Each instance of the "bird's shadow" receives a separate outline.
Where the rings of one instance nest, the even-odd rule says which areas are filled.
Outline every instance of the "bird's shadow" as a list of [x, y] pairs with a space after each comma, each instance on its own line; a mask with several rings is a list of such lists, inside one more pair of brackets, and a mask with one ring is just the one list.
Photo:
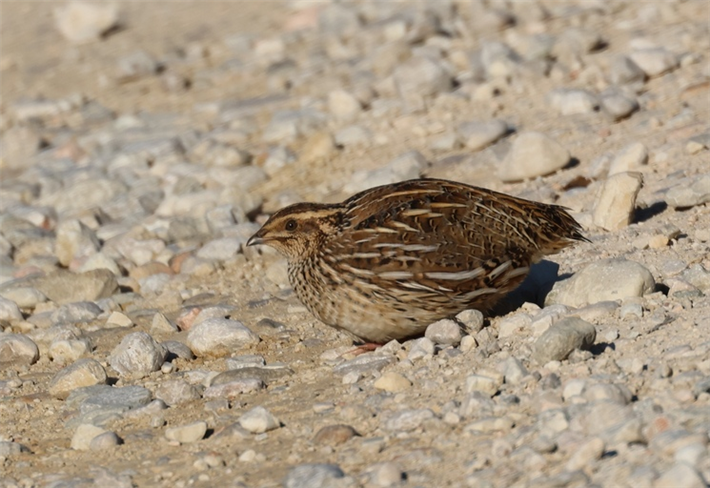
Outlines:
[[502, 316], [520, 308], [526, 302], [534, 303], [542, 307], [544, 306], [544, 301], [556, 282], [566, 279], [573, 275], [569, 274], [558, 275], [559, 269], [559, 265], [551, 261], [542, 260], [532, 266], [528, 275], [521, 285], [509, 294], [490, 310], [489, 316]]

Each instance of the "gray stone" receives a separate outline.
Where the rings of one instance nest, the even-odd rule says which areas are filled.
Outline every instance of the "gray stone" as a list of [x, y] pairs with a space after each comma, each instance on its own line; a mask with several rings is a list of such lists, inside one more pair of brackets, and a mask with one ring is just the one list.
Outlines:
[[161, 343], [168, 353], [167, 360], [171, 360], [171, 356], [186, 360], [193, 360], [195, 356], [189, 347], [181, 342], [177, 341], [168, 340]]
[[700, 474], [692, 467], [684, 463], [676, 463], [669, 469], [661, 474], [653, 483], [653, 488], [705, 488], [708, 486]]
[[201, 248], [197, 251], [196, 256], [202, 259], [221, 261], [227, 261], [234, 258], [240, 251], [243, 243], [238, 240], [231, 237], [226, 237], [212, 240], [208, 242]]
[[599, 110], [599, 100], [597, 96], [585, 90], [577, 89], [570, 89], [564, 88], [554, 90], [548, 94], [548, 99], [551, 105], [563, 115], [569, 115], [593, 113]]
[[24, 335], [18, 334], [0, 334], [0, 362], [14, 364], [34, 364], [39, 358], [40, 354], [37, 345], [31, 339]]
[[92, 440], [96, 437], [107, 432], [105, 429], [91, 424], [80, 424], [77, 428], [71, 440], [71, 448], [75, 450], [89, 450]]
[[152, 398], [152, 393], [148, 389], [138, 386], [113, 387], [106, 385], [96, 385], [77, 388], [72, 391], [65, 401], [67, 408], [78, 408], [83, 412], [105, 409], [110, 409], [114, 408], [122, 412], [140, 407], [149, 403]]
[[710, 202], [710, 173], [706, 173], [697, 176], [691, 179], [684, 180], [668, 190], [666, 194], [666, 200], [668, 204], [675, 208], [686, 208]]
[[398, 411], [391, 415], [385, 423], [384, 428], [391, 431], [404, 432], [415, 430], [424, 422], [434, 418], [434, 413], [429, 409], [409, 409]]
[[678, 58], [672, 53], [663, 48], [651, 48], [632, 51], [629, 56], [632, 61], [649, 77], [656, 77], [676, 69], [679, 65]]
[[217, 384], [213, 384], [204, 390], [203, 395], [204, 399], [215, 398], [237, 398], [246, 393], [252, 393], [262, 389], [266, 386], [261, 379], [252, 377], [253, 378], [242, 378], [227, 382], [221, 382]]
[[242, 428], [243, 428], [249, 432], [259, 434], [278, 428], [280, 424], [279, 420], [270, 413], [265, 407], [257, 406], [240, 416], [238, 421]]
[[105, 384], [107, 381], [107, 376], [105, 370], [101, 364], [95, 360], [90, 358], [84, 358], [62, 369], [54, 375], [49, 384], [48, 391], [53, 396], [61, 399], [65, 398], [74, 390], [78, 388], [100, 384]]
[[586, 349], [593, 345], [596, 335], [595, 327], [591, 324], [575, 317], [567, 317], [554, 324], [541, 336], [536, 341], [534, 345], [533, 358], [540, 364], [545, 364], [550, 361], [557, 360], [564, 360], [574, 349]]
[[165, 436], [168, 440], [184, 443], [191, 443], [203, 439], [207, 431], [207, 423], [203, 421], [199, 421], [185, 425], [177, 426], [166, 429]]
[[624, 119], [628, 117], [633, 113], [637, 111], [640, 107], [638, 102], [635, 98], [617, 90], [609, 89], [600, 94], [599, 98], [601, 106], [606, 113], [610, 116], [612, 120], [616, 121]]
[[0, 296], [0, 320], [4, 320], [10, 322], [22, 320], [23, 316], [18, 306], [18, 304], [11, 300]]
[[469, 149], [476, 151], [484, 148], [495, 142], [507, 134], [508, 130], [508, 126], [505, 121], [498, 119], [491, 119], [491, 120], [480, 122], [465, 122], [459, 125], [457, 129], [458, 136], [463, 145]]
[[115, 276], [108, 270], [101, 269], [83, 273], [76, 273], [60, 270], [45, 276], [35, 277], [25, 280], [18, 280], [2, 285], [0, 290], [30, 286], [37, 289], [52, 301], [61, 304], [84, 301], [95, 301], [102, 298], [110, 297], [118, 288], [118, 283]]
[[347, 121], [353, 120], [362, 110], [361, 102], [351, 93], [342, 89], [337, 89], [329, 92], [328, 95], [328, 107], [331, 114], [337, 119]]
[[337, 465], [331, 464], [303, 464], [293, 467], [287, 474], [283, 482], [283, 488], [354, 488], [355, 484], [351, 478], [345, 476], [343, 472]]
[[54, 10], [56, 27], [67, 40], [77, 43], [84, 43], [99, 40], [102, 34], [118, 24], [118, 6], [113, 4], [94, 3], [82, 1], [74, 1]]
[[628, 57], [622, 55], [614, 58], [611, 63], [609, 73], [612, 83], [619, 85], [634, 83], [642, 83], [646, 80], [646, 75], [642, 69]]
[[556, 283], [552, 292], [547, 296], [546, 304], [553, 304], [560, 303], [572, 307], [578, 307], [609, 300], [617, 300], [629, 297], [639, 297], [653, 291], [655, 287], [655, 282], [649, 270], [639, 263], [624, 259], [606, 259], [594, 262], [575, 274], [572, 278]]
[[380, 371], [390, 364], [394, 362], [394, 358], [388, 356], [384, 356], [373, 354], [369, 354], [359, 356], [351, 360], [346, 361], [333, 368], [333, 372], [343, 375], [355, 372], [360, 374], [373, 371]]
[[706, 294], [710, 293], [710, 271], [706, 270], [701, 264], [693, 264], [681, 273], [682, 280], [683, 279]]
[[167, 353], [166, 349], [155, 341], [150, 335], [144, 332], [135, 332], [125, 336], [121, 342], [111, 353], [109, 360], [110, 365], [114, 369], [121, 375], [136, 378], [141, 378], [147, 376], [152, 372], [160, 370]]
[[425, 332], [425, 337], [429, 339], [436, 344], [447, 345], [456, 345], [460, 343], [462, 336], [461, 328], [456, 321], [449, 319], [443, 319], [429, 325]]
[[373, 137], [372, 133], [365, 127], [358, 125], [350, 125], [340, 129], [335, 132], [334, 137], [335, 144], [343, 147], [360, 146], [364, 146], [370, 143]]
[[90, 442], [88, 448], [92, 451], [101, 451], [109, 449], [122, 444], [122, 439], [115, 433], [110, 431], [106, 431], [93, 437]]
[[7, 458], [11, 456], [29, 452], [31, 450], [22, 444], [16, 442], [6, 441], [0, 441], [0, 457]]
[[439, 61], [423, 56], [413, 56], [413, 57], [399, 64], [394, 70], [393, 77], [401, 95], [406, 98], [413, 96], [426, 97], [450, 90], [452, 86], [452, 76]]
[[431, 339], [424, 337], [415, 340], [411, 342], [411, 346], [407, 356], [407, 358], [411, 361], [433, 356], [435, 351], [435, 344]]
[[99, 306], [92, 302], [86, 301], [79, 302], [74, 302], [63, 305], [51, 313], [50, 320], [55, 324], [71, 324], [83, 322], [90, 322], [99, 316], [103, 311]]
[[456, 315], [456, 319], [461, 323], [465, 331], [469, 334], [474, 334], [478, 332], [483, 328], [484, 322], [484, 316], [482, 312], [478, 310], [472, 309], [468, 309], [470, 310], [465, 310]]
[[637, 196], [643, 184], [642, 174], [638, 172], [622, 172], [608, 177], [599, 193], [595, 206], [593, 216], [594, 224], [607, 230], [619, 230], [628, 226], [632, 222]]
[[175, 406], [187, 402], [199, 399], [201, 395], [197, 388], [181, 379], [173, 379], [162, 382], [155, 391], [155, 398], [162, 400], [169, 406]]
[[[19, 308], [34, 309], [39, 303], [43, 303], [47, 301], [47, 297], [41, 292], [35, 288], [31, 287], [20, 287], [18, 288], [10, 288], [0, 292], [0, 297], [7, 300], [14, 302]], [[14, 312], [10, 311], [10, 315], [15, 315]], [[4, 306], [1, 304], [0, 308]], [[5, 320], [9, 320], [6, 317]], [[7, 311], [3, 313], [8, 313]]]
[[55, 252], [59, 261], [63, 266], [68, 267], [74, 259], [87, 257], [96, 253], [100, 248], [100, 243], [94, 232], [78, 220], [70, 220], [61, 222], [56, 228], [56, 237]]
[[522, 180], [550, 174], [564, 167], [570, 160], [569, 152], [554, 140], [544, 134], [536, 132], [526, 132], [518, 135], [498, 169], [498, 177], [505, 182]]
[[610, 164], [609, 171], [609, 176], [619, 173], [631, 171], [639, 170], [648, 163], [648, 151], [645, 145], [639, 142], [635, 142], [628, 145], [621, 149], [614, 157]]
[[247, 346], [259, 343], [259, 337], [246, 327], [240, 321], [220, 318], [211, 318], [193, 326], [190, 330], [187, 337], [187, 341], [190, 348], [197, 356], [208, 356], [217, 357], [227, 355]]

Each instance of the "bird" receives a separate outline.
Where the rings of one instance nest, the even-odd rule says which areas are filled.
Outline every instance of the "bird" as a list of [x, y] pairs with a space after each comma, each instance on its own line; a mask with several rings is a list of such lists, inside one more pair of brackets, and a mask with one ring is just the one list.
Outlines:
[[384, 344], [392, 340], [404, 341], [422, 335], [431, 323], [454, 316], [464, 310], [477, 309], [486, 312], [524, 280], [532, 264], [579, 241], [587, 241], [578, 222], [561, 206], [541, 203], [462, 183], [440, 179], [420, 178], [366, 189], [336, 204], [296, 203], [276, 211], [247, 242], [247, 246], [268, 245], [286, 257], [289, 281], [297, 297], [310, 312], [323, 323], [345, 332], [366, 344]]

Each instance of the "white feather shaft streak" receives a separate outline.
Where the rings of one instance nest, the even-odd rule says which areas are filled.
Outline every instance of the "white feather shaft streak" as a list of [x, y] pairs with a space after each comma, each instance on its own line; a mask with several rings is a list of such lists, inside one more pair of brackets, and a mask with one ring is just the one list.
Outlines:
[[439, 280], [461, 281], [475, 278], [484, 275], [486, 271], [484, 268], [476, 268], [476, 269], [464, 271], [454, 272], [431, 272], [425, 273], [425, 277], [430, 279]]

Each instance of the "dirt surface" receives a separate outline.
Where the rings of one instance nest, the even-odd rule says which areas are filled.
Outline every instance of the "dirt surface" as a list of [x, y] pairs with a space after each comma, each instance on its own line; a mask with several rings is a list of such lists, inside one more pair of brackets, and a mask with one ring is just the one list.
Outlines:
[[[582, 3], [569, 5], [570, 12], [538, 23], [553, 37], [578, 24], [601, 35], [607, 47], [547, 76], [515, 79], [491, 100], [441, 95], [424, 110], [366, 118], [361, 121], [373, 134], [370, 144], [297, 159], [248, 191], [264, 199], [262, 210], [272, 210], [289, 200], [335, 201], [348, 195], [343, 189], [356, 171], [377, 169], [405, 151], [417, 149], [430, 161], [422, 175], [452, 179], [570, 208], [591, 239], [549, 259], [559, 265], [556, 275], [567, 276], [600, 259], [623, 257], [644, 264], [659, 285], [656, 291], [638, 300], [644, 308], [644, 318], [603, 317], [597, 321], [597, 345], [590, 359], [564, 362], [556, 371], [528, 362], [536, 338], [531, 330], [496, 340], [500, 323], [516, 314], [537, 312], [526, 305], [485, 321], [498, 347], [486, 352], [442, 353], [424, 363], [406, 362], [408, 346], [390, 355], [399, 363], [387, 367], [406, 376], [414, 385], [402, 393], [384, 394], [371, 386], [381, 372], [366, 372], [356, 384], [347, 384], [334, 369], [333, 351], [346, 352], [353, 340], [321, 324], [302, 307], [283, 280], [283, 260], [268, 250], [246, 250], [211, 273], [185, 275], [168, 283], [160, 296], [136, 296], [130, 307], [135, 328], [86, 328], [94, 348], [90, 355], [103, 364], [125, 334], [149, 329], [156, 309], [174, 321], [189, 307], [232, 306], [232, 315], [261, 336], [261, 342], [238, 353], [262, 355], [268, 364], [284, 363], [293, 373], [269, 381], [266, 389], [232, 398], [229, 408], [217, 408], [202, 397], [162, 411], [159, 415], [125, 416], [109, 424], [124, 442], [119, 446], [83, 452], [69, 448], [73, 432], [65, 424], [75, 413], [47, 392], [49, 381], [63, 366], [44, 358], [32, 366], [4, 369], [0, 380], [22, 379], [21, 388], [0, 394], [0, 438], [21, 443], [32, 452], [4, 458], [0, 474], [17, 482], [0, 486], [230, 486], [279, 487], [291, 468], [304, 463], [334, 463], [355, 480], [351, 486], [541, 486], [562, 471], [572, 452], [588, 438], [581, 434], [545, 456], [545, 464], [511, 475], [503, 461], [513, 449], [533, 445], [535, 420], [546, 400], [536, 379], [510, 389], [521, 400], [511, 405], [499, 400], [491, 415], [513, 419], [517, 428], [510, 450], [501, 446], [502, 433], [471, 434], [464, 429], [466, 422], [441, 421], [463, 401], [466, 378], [511, 357], [520, 358], [538, 379], [555, 372], [563, 384], [577, 378], [617, 380], [632, 392], [637, 406], [649, 398], [674, 426], [707, 433], [710, 426], [710, 395], [686, 396], [698, 377], [710, 378], [710, 301], [707, 291], [684, 298], [667, 294], [682, 271], [697, 263], [710, 271], [710, 214], [707, 203], [677, 210], [665, 201], [667, 189], [710, 170], [709, 151], [688, 152], [687, 141], [710, 130], [707, 43], [696, 36], [706, 35], [710, 12], [706, 2], [614, 3], [615, 7], [579, 15]], [[248, 66], [254, 58], [228, 48], [226, 39], [245, 35], [257, 40], [280, 36], [293, 19], [311, 11], [299, 2], [119, 2], [120, 25], [99, 41], [73, 46], [56, 29], [53, 14], [59, 2], [3, 1], [0, 7], [0, 95], [4, 115], [19, 100], [63, 99], [77, 93], [119, 114], [166, 114], [203, 133], [227, 125], [214, 116], [209, 104], [286, 94], [281, 110], [312, 104], [321, 108], [329, 91], [347, 85], [348, 62], [327, 60], [315, 66], [324, 74], [294, 81], [283, 93], [273, 87], [273, 69], [222, 69], [230, 61]], [[674, 52], [697, 54], [699, 59], [663, 76], [650, 78], [638, 94], [642, 109], [618, 123], [598, 113], [563, 116], [551, 109], [546, 94], [561, 86], [603, 91], [605, 59], [627, 51], [630, 40], [639, 37], [655, 40]], [[571, 152], [573, 163], [555, 174], [517, 183], [502, 183], [495, 169], [511, 145], [508, 139], [475, 154], [460, 148], [436, 152], [430, 146], [443, 133], [463, 121], [502, 118], [517, 131], [532, 130], [546, 133]], [[650, 150], [633, 224], [616, 232], [595, 228], [591, 215], [603, 180], [592, 176], [594, 162], [638, 141]], [[673, 462], [641, 442], [631, 442], [622, 453], [601, 455], [582, 470], [597, 486], [633, 486], [635, 468], [648, 465], [644, 455], [660, 462], [650, 484]], [[160, 75], [122, 81], [115, 77], [118, 60], [140, 49], [149, 53], [192, 82], [189, 90], [166, 91]], [[240, 413], [263, 405], [282, 422], [280, 429], [256, 436], [234, 428]], [[382, 414], [406, 408], [431, 408], [434, 418], [411, 432], [386, 430]], [[172, 443], [163, 438], [163, 428], [197, 421], [208, 422], [207, 438], [191, 444]], [[320, 428], [335, 424], [350, 424], [360, 436], [339, 445], [313, 439]], [[177, 372], [228, 370], [225, 359], [172, 360]], [[306, 34], [294, 37], [288, 53], [295, 61], [317, 55], [323, 47]], [[380, 462], [395, 462], [405, 474], [399, 484], [379, 484], [372, 473]], [[164, 380], [160, 370], [137, 382], [121, 378], [109, 369], [110, 382], [117, 387], [136, 383], [154, 391]], [[320, 135], [340, 127], [332, 120], [318, 132], [286, 144], [297, 154], [306, 153]], [[255, 132], [242, 145], [260, 165], [270, 147]], [[550, 281], [549, 272], [540, 270], [512, 307], [538, 300], [535, 279]], [[661, 363], [693, 379], [663, 382], [665, 392], [659, 390]], [[150, 332], [156, 340], [186, 340], [187, 332]], [[710, 466], [706, 450], [694, 468], [709, 482]], [[515, 44], [510, 30], [486, 32], [487, 38]], [[646, 22], [634, 23], [650, 4], [662, 13]], [[262, 129], [271, 116], [268, 108], [249, 120]], [[466, 478], [488, 468], [491, 485]], [[520, 22], [513, 32], [530, 33], [541, 27]], [[176, 305], [169, 297], [189, 289], [190, 298]], [[669, 236], [667, 245], [648, 247], [653, 236]], [[266, 317], [283, 325], [271, 331], [260, 321]], [[480, 40], [452, 40], [473, 50]], [[203, 55], [173, 63], [195, 49]], [[618, 474], [623, 484], [615, 485], [605, 471]], [[661, 326], [651, 320], [656, 312], [665, 314]], [[43, 127], [50, 144], [55, 136], [52, 127]], [[510, 8], [521, 20], [526, 10], [519, 6]], [[692, 360], [674, 350], [696, 351]], [[1, 126], [4, 131], [12, 125], [6, 114]], [[630, 366], [636, 359], [644, 365], [639, 371]], [[586, 486], [573, 481], [555, 486]], [[249, 216], [263, 222], [263, 211]], [[77, 136], [93, 129], [83, 125]]]

